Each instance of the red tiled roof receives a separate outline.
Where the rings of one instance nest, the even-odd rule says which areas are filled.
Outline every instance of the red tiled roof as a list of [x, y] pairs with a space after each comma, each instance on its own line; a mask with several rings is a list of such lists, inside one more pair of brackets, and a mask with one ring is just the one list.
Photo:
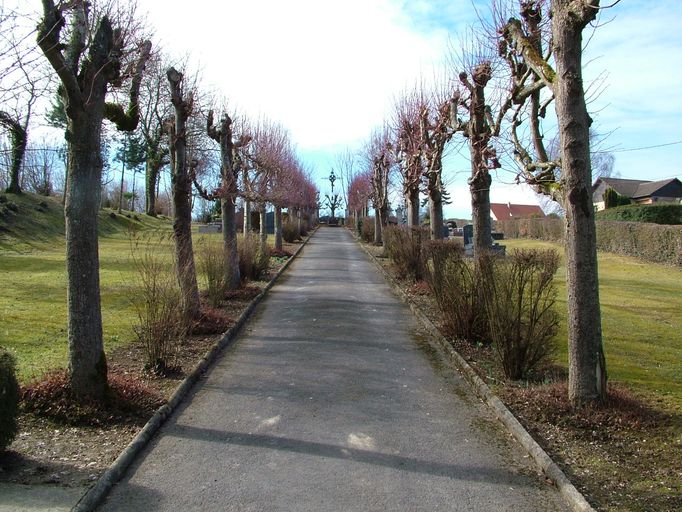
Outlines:
[[504, 204], [498, 203], [491, 203], [490, 208], [496, 220], [505, 220], [514, 218], [545, 217], [543, 210], [537, 205], [520, 205], [508, 203]]

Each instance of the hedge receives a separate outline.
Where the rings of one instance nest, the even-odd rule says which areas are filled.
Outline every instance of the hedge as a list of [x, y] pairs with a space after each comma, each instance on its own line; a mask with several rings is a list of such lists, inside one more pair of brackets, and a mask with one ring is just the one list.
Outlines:
[[[597, 220], [597, 250], [641, 258], [649, 261], [682, 266], [682, 225], [663, 225], [650, 223]], [[534, 219], [498, 220], [496, 229], [504, 233], [505, 238], [533, 238], [543, 240], [564, 242], [564, 221], [560, 219]]]
[[596, 220], [627, 221], [674, 225], [682, 224], [682, 205], [676, 204], [656, 204], [654, 205], [632, 205], [609, 208], [596, 213]]

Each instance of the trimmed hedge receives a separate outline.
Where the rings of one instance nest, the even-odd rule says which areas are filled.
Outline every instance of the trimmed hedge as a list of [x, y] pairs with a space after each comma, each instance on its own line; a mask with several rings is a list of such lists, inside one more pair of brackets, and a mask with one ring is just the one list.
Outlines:
[[19, 410], [19, 387], [16, 375], [16, 365], [14, 357], [9, 353], [0, 348], [0, 452], [10, 445], [18, 431], [17, 417]]
[[[677, 265], [682, 265], [682, 225], [667, 225], [638, 222], [596, 220], [597, 234], [597, 250], [641, 258], [653, 262]], [[533, 238], [543, 240], [564, 242], [564, 225], [562, 219], [518, 219], [497, 222], [497, 230], [503, 232], [506, 238]], [[674, 205], [659, 205], [663, 206], [676, 206]]]
[[656, 204], [654, 205], [633, 205], [610, 208], [597, 212], [596, 217], [597, 221], [624, 221], [639, 222], [672, 225], [678, 225], [682, 224], [682, 205], [676, 204]]
[[682, 265], [682, 225], [672, 226], [635, 222], [605, 221], [597, 221], [597, 250], [611, 252], [624, 255], [638, 257], [650, 261], [678, 265]]
[[524, 219], [519, 219], [499, 221], [496, 222], [496, 231], [504, 233], [505, 238], [531, 238], [550, 241], [563, 241], [565, 229], [563, 219], [553, 218], [526, 218]]

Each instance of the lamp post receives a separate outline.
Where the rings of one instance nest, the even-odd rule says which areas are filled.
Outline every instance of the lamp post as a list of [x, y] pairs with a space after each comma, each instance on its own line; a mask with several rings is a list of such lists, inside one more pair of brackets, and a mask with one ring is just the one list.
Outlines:
[[329, 222], [331, 224], [336, 224], [335, 219], [335, 210], [341, 205], [341, 200], [338, 194], [334, 194], [334, 183], [337, 179], [335, 175], [333, 168], [330, 175], [328, 178], [331, 184], [331, 195], [326, 195], [327, 205], [331, 211], [331, 218]]

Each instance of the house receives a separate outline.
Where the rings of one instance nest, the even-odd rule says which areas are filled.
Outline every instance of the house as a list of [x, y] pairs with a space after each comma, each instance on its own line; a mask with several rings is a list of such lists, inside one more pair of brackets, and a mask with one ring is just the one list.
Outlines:
[[490, 206], [491, 214], [491, 218], [496, 221], [524, 218], [539, 217], [545, 217], [543, 210], [537, 205], [522, 205], [507, 203], [491, 203]]
[[654, 181], [635, 180], [605, 177], [603, 178], [598, 178], [592, 187], [593, 203], [597, 211], [605, 210], [604, 195], [607, 189], [612, 189], [620, 195], [631, 199], [634, 203], [647, 205], [662, 202], [680, 202], [682, 199], [682, 182], [676, 178]]

